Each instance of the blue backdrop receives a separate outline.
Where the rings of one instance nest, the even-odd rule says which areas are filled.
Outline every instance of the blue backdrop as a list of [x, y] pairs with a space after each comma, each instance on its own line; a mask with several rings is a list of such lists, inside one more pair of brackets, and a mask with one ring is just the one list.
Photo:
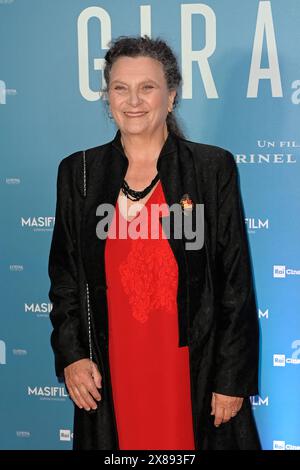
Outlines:
[[300, 224], [300, 143], [299, 128], [300, 96], [300, 0], [205, 0], [201, 2], [170, 0], [126, 0], [0, 0], [0, 77], [1, 229], [1, 268], [2, 308], [0, 323], [0, 449], [70, 449], [72, 444], [72, 405], [63, 384], [56, 380], [50, 343], [48, 256], [54, 220], [57, 166], [60, 160], [74, 151], [105, 143], [115, 135], [115, 129], [106, 114], [99, 92], [102, 83], [102, 67], [108, 41], [120, 35], [145, 34], [164, 37], [174, 49], [181, 65], [184, 81], [179, 112], [188, 139], [223, 146], [235, 154], [239, 170], [254, 268], [261, 332], [260, 396], [252, 397], [254, 411], [264, 449], [300, 449], [300, 405], [299, 401], [300, 369], [300, 263], [299, 246]]

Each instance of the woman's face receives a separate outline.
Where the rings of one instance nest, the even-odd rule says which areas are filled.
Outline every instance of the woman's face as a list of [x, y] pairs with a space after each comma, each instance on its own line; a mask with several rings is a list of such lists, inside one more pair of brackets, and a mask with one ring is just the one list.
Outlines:
[[163, 70], [162, 64], [157, 60], [147, 57], [120, 57], [113, 65], [111, 70], [108, 96], [111, 112], [114, 119], [121, 132], [125, 134], [139, 135], [150, 135], [155, 131], [159, 129], [164, 129], [168, 111], [172, 109], [172, 104], [176, 94], [175, 90], [169, 91], [167, 85]]

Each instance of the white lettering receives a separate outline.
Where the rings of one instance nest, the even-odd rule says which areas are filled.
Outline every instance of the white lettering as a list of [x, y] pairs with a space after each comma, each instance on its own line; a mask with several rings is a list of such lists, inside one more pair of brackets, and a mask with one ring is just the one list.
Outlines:
[[21, 224], [22, 226], [35, 227], [48, 227], [53, 226], [55, 219], [55, 217], [44, 217], [40, 216], [38, 217], [30, 217], [26, 219], [22, 217], [21, 218]]
[[0, 80], [0, 104], [6, 104], [6, 85], [4, 81], [2, 80]]
[[295, 80], [292, 84], [292, 89], [296, 90], [293, 92], [292, 97], [291, 96], [292, 103], [297, 105], [300, 104], [300, 80]]
[[280, 141], [279, 146], [281, 147], [296, 148], [300, 148], [300, 145], [297, 144], [296, 141]]
[[[181, 5], [181, 37], [183, 80], [182, 97], [185, 99], [192, 99], [193, 95], [193, 85], [192, 74], [193, 62], [197, 62], [199, 67], [205, 90], [207, 97], [211, 99], [219, 98], [208, 60], [214, 52], [216, 48], [216, 17], [214, 11], [208, 6], [204, 4], [198, 3], [196, 4], [185, 4]], [[195, 14], [202, 15], [205, 20], [205, 45], [203, 49], [199, 50], [193, 50], [192, 45], [192, 16]]]
[[296, 340], [294, 340], [291, 345], [292, 349], [297, 349], [293, 352], [292, 356], [292, 359], [294, 359], [298, 360], [298, 358], [300, 355], [300, 340], [298, 339]]
[[141, 31], [141, 35], [148, 35], [151, 39], [151, 6], [149, 5], [143, 5], [141, 6], [140, 7], [140, 13]]
[[264, 312], [259, 309], [259, 318], [267, 318], [268, 320], [269, 316], [269, 311], [268, 309], [265, 311]]
[[5, 365], [6, 363], [6, 345], [4, 341], [2, 340], [0, 340], [0, 364]]
[[286, 363], [295, 364], [300, 364], [300, 359], [287, 358], [286, 361]]
[[236, 160], [237, 164], [243, 163], [244, 164], [266, 163], [267, 164], [273, 163], [274, 164], [287, 164], [298, 163], [293, 154], [251, 154], [247, 155], [243, 154], [236, 154]]
[[269, 398], [268, 396], [263, 399], [262, 397], [258, 396], [252, 396], [250, 399], [252, 405], [259, 406], [269, 406]]
[[260, 219], [256, 220], [255, 218], [246, 218], [245, 220], [247, 225], [249, 229], [259, 229], [264, 228], [268, 229], [269, 227], [269, 219], [267, 219], [264, 221]]
[[[90, 88], [89, 79], [89, 56], [88, 33], [88, 23], [91, 18], [97, 18], [101, 26], [101, 40], [100, 49], [108, 49], [108, 43], [111, 39], [111, 22], [108, 13], [103, 8], [92, 6], [94, 7], [89, 7], [82, 11], [78, 18], [78, 52], [79, 74], [79, 87], [81, 94], [86, 100], [91, 101], [99, 100], [102, 94], [98, 91], [94, 91]], [[106, 86], [103, 73], [105, 62], [104, 58], [94, 58], [94, 70], [100, 70], [102, 74], [102, 87]]]
[[[271, 4], [271, 1], [260, 1], [258, 11], [256, 30], [255, 34], [250, 72], [247, 95], [248, 98], [257, 98], [258, 92], [259, 80], [266, 79], [270, 80], [272, 92], [272, 97], [283, 97], [280, 71], [278, 57]], [[261, 67], [262, 55], [263, 51], [264, 35], [266, 35], [266, 42], [269, 65], [266, 69]]]
[[265, 147], [273, 147], [274, 149], [275, 145], [275, 142], [273, 141], [271, 142], [267, 141], [263, 140], [265, 141], [258, 140], [258, 147], [262, 148]]
[[32, 388], [32, 387], [28, 386], [28, 396], [33, 395], [37, 396], [50, 397], [48, 396], [55, 397], [57, 396], [61, 397], [65, 397], [69, 395], [66, 392], [64, 387], [49, 386], [41, 387], [36, 386]]
[[286, 273], [289, 275], [300, 275], [300, 270], [288, 269], [287, 268]]
[[52, 309], [53, 305], [49, 303], [33, 304], [29, 304], [25, 303], [25, 312], [42, 313], [50, 313]]

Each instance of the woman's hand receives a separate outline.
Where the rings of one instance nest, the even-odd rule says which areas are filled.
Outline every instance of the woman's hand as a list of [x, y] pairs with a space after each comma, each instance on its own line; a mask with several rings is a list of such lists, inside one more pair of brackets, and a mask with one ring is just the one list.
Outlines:
[[101, 386], [102, 378], [96, 364], [89, 359], [81, 359], [71, 364], [64, 369], [65, 382], [71, 398], [78, 407], [82, 409], [83, 408], [88, 411], [91, 409], [97, 409], [97, 405], [96, 401], [101, 401], [101, 396], [98, 390]]
[[231, 418], [235, 417], [241, 408], [243, 402], [243, 398], [239, 397], [233, 397], [216, 393], [212, 393], [212, 399], [211, 404], [212, 408], [211, 415], [215, 416], [214, 424], [217, 428], [222, 423], [228, 422]]

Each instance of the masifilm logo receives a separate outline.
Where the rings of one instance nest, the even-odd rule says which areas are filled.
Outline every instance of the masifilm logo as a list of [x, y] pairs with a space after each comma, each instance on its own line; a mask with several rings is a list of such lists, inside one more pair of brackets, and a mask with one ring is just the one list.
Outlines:
[[51, 216], [39, 216], [37, 217], [26, 217], [28, 218], [21, 217], [21, 226], [25, 228], [33, 229], [33, 231], [52, 231], [54, 226], [55, 221], [55, 217]]
[[289, 276], [300, 276], [300, 271], [299, 269], [295, 269], [287, 268], [286, 265], [273, 265], [273, 277], [276, 278], [285, 278]]
[[262, 406], [269, 406], [269, 398], [268, 396], [264, 397], [264, 398], [258, 395], [254, 396], [251, 396], [250, 399], [253, 409], [254, 408]]
[[37, 397], [41, 400], [66, 401], [65, 400], [68, 396], [68, 394], [64, 386], [59, 387], [57, 386], [28, 386], [27, 389], [27, 394], [28, 396]]
[[48, 318], [53, 306], [51, 303], [44, 302], [42, 303], [25, 303], [24, 305], [24, 309], [25, 313], [32, 313], [36, 315], [36, 317], [41, 318]]
[[248, 233], [254, 234], [255, 233], [258, 231], [264, 231], [269, 230], [269, 219], [263, 219], [251, 217], [247, 217], [249, 218], [245, 218], [245, 222], [248, 230]]
[[264, 319], [269, 319], [269, 309], [263, 310], [259, 309], [258, 312], [258, 317], [259, 319], [266, 318]]

